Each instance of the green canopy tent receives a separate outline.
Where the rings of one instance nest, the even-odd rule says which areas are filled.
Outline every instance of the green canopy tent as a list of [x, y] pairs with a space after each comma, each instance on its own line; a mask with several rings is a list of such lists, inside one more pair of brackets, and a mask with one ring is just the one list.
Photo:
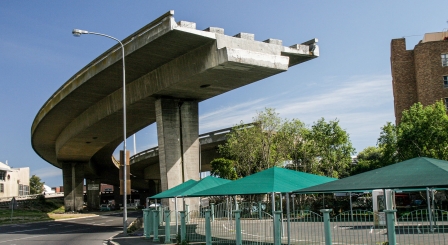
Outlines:
[[418, 157], [377, 169], [334, 181], [306, 188], [299, 188], [294, 191], [296, 193], [323, 193], [346, 192], [361, 190], [386, 189], [397, 189], [401, 190], [412, 189], [426, 189], [427, 187], [444, 188], [448, 187], [448, 161], [424, 157]]
[[190, 179], [191, 180], [189, 180], [174, 187], [169, 189], [150, 197], [150, 199], [155, 199], [170, 198], [175, 196], [176, 194], [186, 190], [196, 184], [197, 184], [198, 181]]
[[[275, 212], [275, 206], [274, 197], [275, 193], [289, 193], [299, 188], [304, 188], [336, 180], [336, 179], [327, 177], [310, 174], [278, 167], [273, 167], [246, 177], [245, 177], [217, 187], [194, 193], [188, 195], [189, 197], [198, 196], [222, 196], [239, 195], [262, 194], [266, 194], [271, 193], [272, 211]], [[287, 211], [287, 228], [290, 229], [289, 222], [290, 218], [289, 201], [289, 195], [286, 195]]]
[[[286, 169], [277, 167], [273, 167], [245, 177], [217, 187], [194, 193], [187, 195], [191, 197], [198, 196], [230, 196], [241, 195], [264, 194], [272, 193], [272, 199], [274, 199], [274, 193], [289, 193], [299, 188], [304, 188], [336, 180], [337, 179]], [[273, 211], [275, 210], [274, 201], [272, 201], [273, 207]]]
[[[448, 188], [448, 161], [424, 157], [418, 157], [377, 169], [338, 180], [330, 183], [326, 183], [307, 188], [295, 190], [294, 192], [303, 194], [308, 193], [323, 193], [346, 192], [355, 192], [356, 190], [393, 189], [394, 191], [419, 190], [426, 189], [427, 197], [427, 203], [428, 213], [431, 213], [430, 208], [430, 198], [429, 191], [433, 188]], [[430, 224], [432, 230], [432, 218], [430, 214]], [[386, 197], [386, 207], [392, 207], [387, 205], [387, 198]]]
[[184, 197], [192, 193], [202, 191], [225, 184], [231, 182], [230, 180], [218, 178], [213, 176], [209, 176], [199, 181], [190, 180], [172, 188], [158, 194], [150, 197], [152, 199], [172, 198], [179, 197]]
[[304, 188], [336, 180], [337, 179], [286, 169], [277, 167], [273, 167], [268, 169], [240, 179], [228, 183], [217, 187], [189, 194], [188, 197], [211, 196], [244, 195], [256, 194], [279, 193], [288, 193], [298, 189]]
[[[156, 195], [151, 197], [152, 199], [171, 198], [175, 198], [175, 213], [177, 214], [177, 198], [180, 197], [184, 197], [191, 193], [205, 190], [225, 184], [231, 182], [230, 180], [218, 178], [211, 176], [207, 177], [198, 181], [190, 180], [182, 184], [165, 191]], [[176, 228], [178, 224], [177, 215], [175, 215], [176, 222]]]

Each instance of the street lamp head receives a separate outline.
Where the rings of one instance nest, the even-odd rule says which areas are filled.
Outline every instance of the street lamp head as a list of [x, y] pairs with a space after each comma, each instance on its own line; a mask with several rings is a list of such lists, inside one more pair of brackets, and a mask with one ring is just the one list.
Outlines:
[[90, 32], [83, 30], [77, 29], [73, 29], [72, 34], [76, 37], [78, 37], [82, 35], [83, 34], [87, 34]]

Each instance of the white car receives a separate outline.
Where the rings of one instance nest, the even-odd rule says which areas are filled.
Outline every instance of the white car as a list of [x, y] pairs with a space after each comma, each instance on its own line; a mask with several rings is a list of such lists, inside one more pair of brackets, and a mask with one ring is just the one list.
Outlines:
[[[138, 208], [138, 207], [137, 203], [128, 203], [126, 207], [128, 209], [132, 209], [137, 210]], [[124, 209], [122, 205], [120, 208], [122, 210]]]
[[150, 208], [154, 208], [162, 206], [159, 204], [161, 203], [152, 203], [154, 204], [150, 204], [149, 207]]

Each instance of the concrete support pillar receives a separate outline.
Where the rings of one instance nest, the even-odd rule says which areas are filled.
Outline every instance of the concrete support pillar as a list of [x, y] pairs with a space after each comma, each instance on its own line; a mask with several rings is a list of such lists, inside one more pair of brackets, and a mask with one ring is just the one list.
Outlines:
[[82, 211], [83, 207], [84, 200], [83, 196], [84, 174], [84, 163], [77, 163], [72, 162], [72, 163], [62, 163], [63, 176], [64, 194], [64, 199], [65, 211], [68, 212], [72, 211], [76, 212], [78, 211]]
[[86, 183], [87, 205], [88, 210], [97, 210], [99, 209], [100, 201], [100, 192], [101, 184], [99, 180], [95, 179], [86, 179]]
[[[155, 102], [157, 128], [159, 151], [159, 155], [161, 182], [161, 192], [178, 185], [190, 179], [199, 180], [199, 142], [198, 135], [199, 131], [198, 126], [198, 103], [195, 101], [183, 101], [176, 99], [160, 98]], [[187, 203], [194, 208], [199, 204], [197, 198], [188, 198]], [[171, 210], [174, 210], [174, 203], [169, 203], [167, 198], [164, 204], [169, 205]], [[179, 201], [178, 206], [183, 205]]]

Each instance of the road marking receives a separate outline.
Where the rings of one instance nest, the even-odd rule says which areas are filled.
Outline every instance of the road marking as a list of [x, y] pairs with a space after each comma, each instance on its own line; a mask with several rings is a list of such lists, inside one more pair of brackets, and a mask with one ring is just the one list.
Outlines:
[[[48, 234], [44, 235], [40, 235], [27, 237], [15, 239], [3, 241], [0, 241], [0, 243], [13, 242], [11, 241], [25, 240], [33, 238], [46, 236], [58, 234], [62, 234], [67, 233], [79, 231], [91, 229], [89, 228], [82, 228], [84, 229], [80, 229], [74, 230], [66, 231], [58, 233]], [[45, 229], [47, 229], [46, 227]]]
[[23, 230], [11, 232], [7, 232], [6, 234], [12, 234], [26, 232], [30, 231], [45, 230], [49, 228], [39, 228], [41, 229], [37, 229]]
[[0, 243], [12, 242], [13, 241], [23, 240], [33, 238], [45, 236], [48, 236], [46, 235], [38, 235], [36, 236], [28, 237], [16, 239], [4, 241], [0, 241]]

